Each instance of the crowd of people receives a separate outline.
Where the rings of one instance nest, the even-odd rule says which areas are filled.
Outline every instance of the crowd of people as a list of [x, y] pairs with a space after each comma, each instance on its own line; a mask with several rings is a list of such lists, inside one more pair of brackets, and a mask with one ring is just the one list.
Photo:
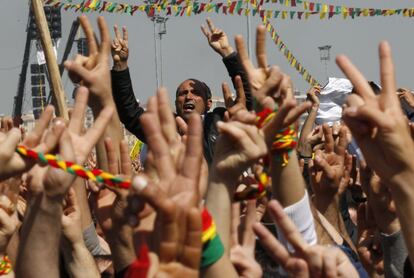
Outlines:
[[[288, 277], [413, 277], [412, 264], [414, 257], [414, 178], [414, 127], [409, 123], [414, 114], [414, 94], [408, 89], [397, 89], [390, 46], [386, 41], [379, 44], [380, 85], [373, 86], [346, 56], [337, 56], [336, 63], [354, 87], [343, 104], [341, 121], [319, 125], [315, 123], [320, 104], [321, 87], [309, 88], [307, 102], [296, 104], [293, 82], [279, 67], [268, 65], [265, 47], [266, 31], [262, 25], [256, 29], [256, 64], [248, 56], [243, 37], [235, 36], [235, 50], [225, 32], [215, 27], [211, 19], [201, 28], [211, 48], [220, 55], [232, 81], [233, 89], [223, 82], [222, 88], [226, 107], [212, 108], [212, 91], [203, 81], [192, 78], [180, 82], [175, 93], [175, 112], [171, 111], [170, 97], [165, 88], [159, 88], [143, 108], [136, 100], [131, 80], [138, 73], [128, 67], [128, 31], [114, 26], [115, 36], [111, 39], [108, 26], [102, 17], [98, 18], [100, 40], [97, 40], [88, 18], [83, 16], [79, 19], [88, 42], [89, 54], [65, 61], [65, 67], [77, 88], [74, 105], [68, 121], [55, 117], [53, 105], [45, 108], [34, 129], [26, 133], [13, 125], [12, 118], [4, 117], [1, 122], [0, 141], [0, 276], [37, 277]], [[50, 159], [46, 154], [93, 169], [100, 169], [132, 182], [129, 188], [87, 180], [47, 164], [44, 159], [38, 162], [15, 151], [20, 145]], [[145, 144], [147, 151], [142, 162], [131, 159], [121, 124]], [[88, 129], [84, 125], [87, 107], [93, 111], [94, 123]], [[304, 113], [307, 118], [301, 127], [296, 122]]]

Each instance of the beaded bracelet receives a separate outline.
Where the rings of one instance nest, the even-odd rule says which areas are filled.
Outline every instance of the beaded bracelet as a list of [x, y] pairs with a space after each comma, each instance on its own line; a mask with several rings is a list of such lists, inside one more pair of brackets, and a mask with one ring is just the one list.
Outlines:
[[31, 158], [37, 161], [45, 163], [55, 168], [61, 169], [71, 174], [85, 179], [89, 179], [100, 183], [104, 183], [111, 187], [128, 189], [132, 183], [129, 180], [118, 177], [112, 174], [99, 169], [95, 169], [91, 170], [87, 168], [69, 161], [66, 161], [60, 158], [59, 156], [50, 154], [44, 154], [27, 148], [24, 146], [20, 145], [16, 148], [16, 152], [25, 157]]
[[0, 262], [0, 275], [4, 275], [10, 273], [12, 271], [12, 267], [11, 262], [7, 255], [5, 255]]

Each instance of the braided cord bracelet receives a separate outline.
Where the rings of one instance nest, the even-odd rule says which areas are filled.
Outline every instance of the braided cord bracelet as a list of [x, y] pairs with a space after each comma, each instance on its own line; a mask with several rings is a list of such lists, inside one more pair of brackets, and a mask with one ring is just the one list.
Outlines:
[[129, 188], [131, 184], [130, 180], [125, 179], [116, 176], [112, 174], [99, 169], [92, 169], [92, 170], [72, 162], [63, 160], [63, 159], [56, 155], [48, 154], [44, 154], [27, 148], [24, 146], [20, 145], [16, 148], [16, 152], [25, 157], [33, 159], [37, 161], [42, 162], [51, 166], [57, 168], [61, 169], [71, 174], [85, 179], [89, 179], [100, 183], [104, 183], [111, 187], [127, 189]]

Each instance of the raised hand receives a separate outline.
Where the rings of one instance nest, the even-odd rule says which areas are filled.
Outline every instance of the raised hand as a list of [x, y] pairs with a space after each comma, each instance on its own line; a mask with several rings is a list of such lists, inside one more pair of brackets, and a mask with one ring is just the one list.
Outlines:
[[80, 23], [88, 41], [89, 57], [79, 56], [73, 61], [66, 61], [64, 65], [68, 71], [72, 81], [77, 82], [81, 81], [90, 91], [92, 95], [89, 104], [90, 102], [92, 108], [100, 108], [110, 101], [112, 100], [110, 71], [108, 67], [110, 50], [110, 37], [106, 22], [103, 17], [98, 17], [98, 25], [101, 36], [101, 41], [98, 46], [95, 38], [92, 26], [86, 16], [80, 16]]
[[287, 216], [278, 202], [273, 200], [269, 204], [268, 209], [274, 221], [278, 226], [287, 240], [295, 248], [295, 253], [290, 253], [262, 224], [258, 223], [254, 224], [253, 228], [261, 243], [271, 257], [280, 264], [289, 275], [293, 277], [359, 277], [358, 273], [348, 258], [339, 248], [316, 245], [311, 246], [307, 244], [289, 217]]
[[273, 110], [277, 107], [278, 111], [275, 117], [266, 124], [263, 128], [265, 135], [265, 140], [270, 148], [276, 133], [292, 124], [310, 107], [311, 103], [309, 102], [305, 102], [299, 106], [296, 105], [296, 101], [293, 94], [293, 86], [290, 77], [280, 71], [278, 67], [271, 67], [268, 78], [264, 82], [263, 86], [257, 91], [257, 94], [263, 101], [258, 100], [262, 107]]
[[310, 88], [307, 93], [307, 100], [309, 100], [311, 101], [313, 106], [317, 108], [318, 107], [319, 107], [320, 102], [319, 97], [321, 89], [320, 86], [314, 86]]
[[88, 88], [83, 87], [79, 87], [76, 92], [75, 105], [73, 109], [68, 127], [68, 130], [72, 140], [73, 145], [76, 146], [75, 150], [77, 163], [82, 164], [85, 162], [95, 145], [103, 134], [114, 112], [113, 107], [105, 107], [94, 121], [93, 126], [89, 128], [85, 133], [84, 130], [84, 124], [89, 94]]
[[220, 134], [216, 144], [212, 170], [214, 174], [223, 178], [227, 181], [232, 181], [232, 185], [236, 183], [238, 178], [242, 172], [255, 163], [267, 153], [267, 149], [263, 133], [259, 128], [255, 126], [255, 116], [247, 111], [239, 111], [237, 116], [239, 117], [250, 118], [250, 122], [230, 121], [232, 122], [218, 122], [217, 127]]
[[397, 91], [397, 96], [401, 99], [406, 101], [409, 106], [414, 107], [414, 96], [413, 92], [405, 88], [399, 88]]
[[70, 188], [66, 197], [65, 200], [66, 201], [63, 209], [62, 220], [62, 226], [63, 234], [68, 241], [72, 244], [80, 243], [83, 244], [83, 236], [81, 224], [81, 212], [78, 203], [76, 194], [74, 189]]
[[270, 73], [270, 70], [268, 66], [266, 53], [265, 48], [265, 38], [266, 32], [264, 26], [258, 26], [256, 34], [256, 47], [257, 69], [253, 64], [249, 58], [247, 50], [245, 46], [243, 38], [239, 35], [235, 37], [235, 42], [237, 50], [239, 54], [240, 60], [246, 73], [248, 77], [250, 87], [252, 91], [253, 95], [256, 99], [259, 105], [264, 106], [266, 96], [257, 92], [264, 84]]
[[157, 98], [150, 98], [147, 107], [147, 112], [141, 116], [141, 121], [148, 143], [149, 149], [154, 159], [157, 163], [154, 164], [159, 181], [160, 187], [183, 206], [198, 206], [200, 199], [199, 179], [202, 166], [202, 129], [200, 116], [195, 114], [190, 117], [191, 119], [188, 123], [188, 129], [186, 137], [185, 144], [182, 143], [171, 111], [167, 93], [165, 89], [159, 89]]
[[[406, 172], [413, 172], [414, 166], [412, 162], [412, 158], [414, 154], [414, 148], [410, 134], [409, 128], [404, 118], [396, 92], [396, 84], [394, 74], [394, 68], [391, 53], [391, 48], [387, 42], [382, 42], [379, 48], [382, 92], [377, 96], [375, 95], [365, 78], [351, 62], [346, 56], [337, 56], [337, 63], [338, 65], [353, 84], [356, 94], [350, 96], [347, 100], [347, 108], [344, 109], [343, 119], [350, 129], [358, 144], [361, 149], [368, 164], [388, 185], [388, 181], [399, 178], [399, 174]], [[392, 181], [389, 185], [393, 185]]]
[[134, 192], [141, 200], [145, 200], [157, 211], [158, 227], [157, 232], [161, 231], [157, 240], [158, 247], [154, 253], [150, 253], [150, 268], [148, 271], [148, 277], [198, 277], [202, 245], [201, 238], [202, 231], [201, 214], [199, 209], [193, 207], [179, 214], [180, 207], [176, 202], [167, 197], [164, 191], [159, 185], [148, 180], [142, 176], [137, 176], [133, 179], [132, 186]]
[[238, 273], [240, 277], [262, 277], [263, 273], [261, 267], [255, 259], [255, 251], [256, 239], [252, 228], [254, 223], [256, 222], [256, 200], [251, 200], [247, 202], [247, 206], [245, 214], [243, 218], [243, 225], [240, 225], [240, 203], [233, 204], [232, 217], [232, 231], [231, 229], [232, 245], [230, 251], [230, 259]]
[[216, 28], [211, 20], [209, 18], [205, 21], [207, 21], [208, 28], [202, 24], [201, 29], [203, 33], [206, 37], [209, 43], [209, 44], [213, 49], [215, 51], [223, 57], [223, 58], [234, 52], [233, 49], [229, 43], [228, 38], [225, 32], [220, 29]]
[[380, 239], [379, 231], [375, 223], [374, 217], [370, 208], [367, 204], [361, 204], [358, 210], [357, 224], [358, 230], [358, 235], [357, 250], [360, 257], [361, 262], [368, 273], [373, 276], [375, 274], [380, 275], [384, 275], [384, 262]]
[[122, 38], [117, 25], [114, 25], [114, 29], [115, 37], [111, 45], [111, 50], [112, 56], [114, 63], [114, 70], [119, 71], [125, 70], [128, 66], [127, 61], [129, 56], [128, 39], [128, 32], [125, 26], [122, 27]]
[[62, 123], [58, 124], [51, 130], [47, 132], [47, 129], [52, 118], [54, 110], [52, 106], [48, 106], [44, 111], [41, 116], [32, 132], [28, 134], [22, 142], [21, 141], [21, 133], [19, 129], [13, 128], [6, 133], [0, 132], [0, 143], [1, 147], [0, 154], [0, 180], [9, 178], [9, 177], [17, 175], [29, 170], [35, 163], [35, 161], [24, 158], [15, 152], [17, 145], [21, 142], [21, 144], [36, 151], [46, 153], [55, 148], [62, 132]]
[[335, 144], [331, 128], [326, 124], [322, 126], [325, 139], [325, 149], [316, 151], [315, 157], [314, 161], [310, 161], [310, 166], [309, 168], [312, 186], [316, 195], [322, 195], [329, 194], [331, 195], [342, 194], [346, 188], [344, 183], [340, 187], [341, 182], [344, 177], [346, 148], [347, 144], [346, 131], [345, 127], [340, 129], [339, 139], [336, 144]]

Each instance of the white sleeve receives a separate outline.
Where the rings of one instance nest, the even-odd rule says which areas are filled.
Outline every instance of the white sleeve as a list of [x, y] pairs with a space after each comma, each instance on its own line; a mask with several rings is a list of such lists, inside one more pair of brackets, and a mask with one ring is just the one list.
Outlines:
[[[313, 245], [317, 244], [317, 238], [315, 228], [313, 215], [310, 206], [308, 194], [306, 190], [304, 196], [301, 200], [296, 203], [284, 208], [284, 211], [294, 223], [298, 229], [304, 239], [308, 244]], [[291, 252], [295, 251], [293, 247], [288, 243], [279, 227], [276, 225], [278, 236], [278, 240]]]

